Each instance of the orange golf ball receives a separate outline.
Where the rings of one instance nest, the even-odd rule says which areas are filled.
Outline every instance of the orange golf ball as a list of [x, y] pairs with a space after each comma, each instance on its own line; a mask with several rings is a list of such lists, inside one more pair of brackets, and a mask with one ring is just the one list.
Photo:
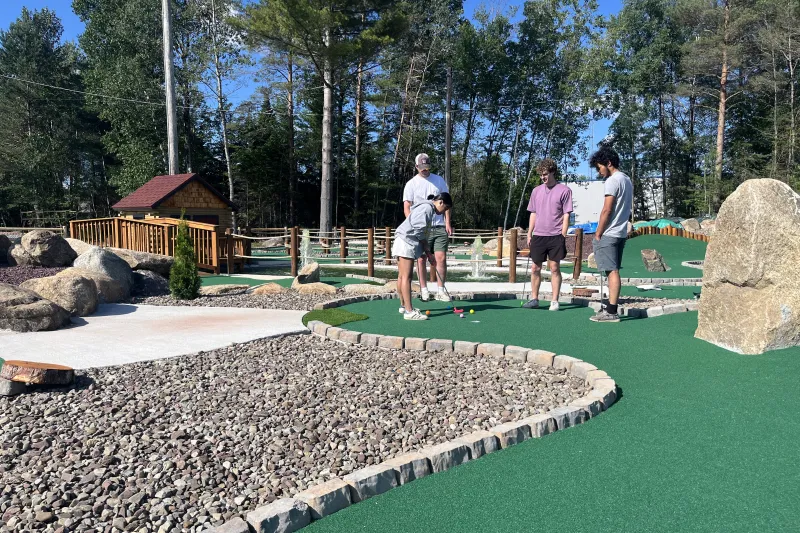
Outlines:
[[430, 315], [430, 311], [428, 310], [426, 310], [425, 313], [426, 315]]

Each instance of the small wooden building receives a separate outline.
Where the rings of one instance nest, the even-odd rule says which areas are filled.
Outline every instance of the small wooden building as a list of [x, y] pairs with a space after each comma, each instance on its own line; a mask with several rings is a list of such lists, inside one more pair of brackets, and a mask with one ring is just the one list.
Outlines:
[[232, 227], [233, 218], [232, 213], [237, 209], [235, 205], [207, 182], [196, 174], [179, 174], [156, 176], [141, 187], [112, 206], [122, 217], [136, 219], [150, 219], [159, 217], [180, 218], [182, 210], [185, 210], [185, 219], [197, 222], [218, 225], [222, 230]]

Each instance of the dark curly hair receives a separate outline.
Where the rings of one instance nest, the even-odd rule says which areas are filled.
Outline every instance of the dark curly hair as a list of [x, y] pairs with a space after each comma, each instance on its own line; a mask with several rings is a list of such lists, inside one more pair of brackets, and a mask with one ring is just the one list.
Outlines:
[[540, 175], [551, 171], [558, 175], [558, 168], [556, 163], [553, 159], [549, 158], [545, 158], [539, 163], [537, 167], [537, 171]]
[[620, 163], [620, 158], [616, 151], [610, 147], [606, 146], [601, 146], [598, 150], [591, 155], [589, 162], [591, 166], [596, 168], [599, 163], [605, 166], [613, 166], [614, 168], [618, 168]]

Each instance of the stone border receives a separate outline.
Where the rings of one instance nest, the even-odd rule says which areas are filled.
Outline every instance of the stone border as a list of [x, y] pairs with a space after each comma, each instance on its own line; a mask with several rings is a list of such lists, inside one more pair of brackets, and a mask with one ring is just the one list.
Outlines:
[[[622, 316], [637, 318], [649, 318], [672, 314], [699, 310], [699, 301], [680, 303], [671, 303], [659, 306], [654, 306], [647, 308], [642, 308], [619, 306], [618, 313]], [[389, 293], [387, 294], [361, 295], [331, 300], [327, 302], [316, 304], [313, 310], [323, 310], [366, 301], [393, 299], [399, 299], [398, 293]], [[472, 292], [470, 293], [450, 293], [454, 301], [467, 300], [516, 299], [526, 299], [527, 295], [519, 293], [503, 292]], [[601, 303], [590, 299], [561, 296], [558, 302], [592, 308], [595, 312], [600, 310]]]
[[507, 359], [513, 362], [528, 362], [564, 370], [570, 375], [584, 380], [593, 388], [588, 394], [566, 406], [551, 409], [548, 413], [533, 415], [517, 421], [501, 424], [489, 430], [479, 430], [440, 444], [429, 446], [350, 473], [307, 489], [291, 498], [282, 498], [248, 513], [245, 521], [238, 517], [220, 526], [206, 530], [221, 533], [242, 533], [293, 532], [349, 506], [431, 474], [444, 471], [498, 450], [583, 423], [611, 407], [618, 397], [616, 382], [596, 366], [576, 358], [543, 350], [499, 344], [367, 334], [331, 326], [321, 321], [310, 321], [308, 327], [314, 335], [338, 342], [390, 349], [400, 349], [487, 356]]

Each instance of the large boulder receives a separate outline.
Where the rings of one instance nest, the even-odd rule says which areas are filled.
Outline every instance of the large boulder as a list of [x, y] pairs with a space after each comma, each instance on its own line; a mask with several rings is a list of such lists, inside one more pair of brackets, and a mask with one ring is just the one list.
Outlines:
[[155, 272], [147, 270], [137, 270], [133, 272], [133, 281], [132, 296], [144, 297], [160, 296], [169, 294], [169, 281], [161, 275]]
[[298, 275], [295, 280], [298, 284], [311, 283], [315, 283], [320, 282], [320, 265], [316, 262], [311, 262], [303, 267], [298, 273]]
[[22, 283], [21, 287], [28, 289], [53, 302], [69, 312], [73, 316], [86, 316], [95, 312], [98, 304], [98, 293], [94, 280], [81, 276], [60, 277], [51, 276], [43, 278], [32, 279]]
[[251, 286], [244, 284], [221, 284], [219, 285], [212, 285], [200, 287], [199, 292], [200, 296], [216, 296], [237, 293], [241, 293], [247, 291]]
[[288, 289], [276, 283], [270, 282], [256, 287], [251, 290], [249, 294], [258, 295], [266, 295], [279, 294], [283, 293], [288, 292]]
[[108, 276], [99, 272], [76, 268], [69, 268], [58, 273], [55, 277], [72, 277], [76, 276], [91, 279], [95, 284], [100, 303], [117, 303], [127, 300], [129, 293], [125, 291], [121, 284]]
[[32, 256], [19, 244], [13, 244], [7, 249], [6, 258], [6, 262], [11, 266], [18, 266], [35, 265]]
[[162, 255], [116, 248], [106, 248], [104, 249], [116, 255], [128, 263], [132, 270], [147, 270], [155, 272], [165, 277], [169, 277], [170, 270], [174, 262], [174, 258], [169, 256]]
[[662, 255], [654, 249], [643, 249], [641, 252], [642, 261], [647, 271], [652, 272], [665, 272], [669, 270], [669, 268], [664, 260]]
[[71, 322], [69, 313], [61, 307], [30, 290], [6, 284], [0, 282], [0, 329], [8, 329], [19, 332], [51, 331], [67, 325]]
[[[527, 235], [526, 230], [520, 227], [518, 227], [509, 229], [504, 232], [502, 245], [503, 247], [502, 254], [503, 259], [509, 257], [511, 244], [511, 229], [517, 229], [517, 250], [520, 251], [528, 248], [527, 243]], [[497, 257], [498, 238], [489, 240], [485, 246], [484, 244], [484, 251], [488, 254]]]
[[700, 222], [695, 218], [691, 218], [681, 221], [680, 223], [685, 230], [692, 232], [700, 232], [701, 228]]
[[0, 234], [0, 263], [4, 263], [7, 262], [7, 254], [9, 249], [12, 245], [11, 241], [6, 235]]
[[84, 241], [78, 239], [70, 238], [65, 238], [65, 240], [69, 246], [73, 249], [78, 256], [83, 254], [93, 248], [94, 246]]
[[62, 236], [47, 230], [34, 230], [23, 235], [21, 241], [21, 245], [24, 249], [31, 257], [34, 265], [49, 267], [70, 266], [77, 256], [76, 252], [70, 246]]
[[336, 295], [336, 289], [334, 286], [318, 282], [314, 283], [299, 284], [295, 287], [293, 284], [293, 288], [301, 295]]
[[130, 295], [133, 284], [132, 270], [128, 263], [118, 256], [110, 252], [100, 248], [94, 247], [79, 257], [75, 260], [73, 266], [80, 269], [100, 273], [110, 278], [119, 283], [122, 288], [125, 298]]
[[344, 293], [350, 295], [363, 295], [386, 294], [393, 292], [391, 288], [387, 288], [386, 285], [358, 284], [350, 284], [344, 286]]
[[708, 245], [703, 269], [703, 287], [699, 310], [696, 337], [739, 353], [754, 354], [800, 344], [800, 210], [800, 196], [784, 183], [770, 179], [752, 179], [744, 182], [729, 196], [720, 209], [713, 238]]

